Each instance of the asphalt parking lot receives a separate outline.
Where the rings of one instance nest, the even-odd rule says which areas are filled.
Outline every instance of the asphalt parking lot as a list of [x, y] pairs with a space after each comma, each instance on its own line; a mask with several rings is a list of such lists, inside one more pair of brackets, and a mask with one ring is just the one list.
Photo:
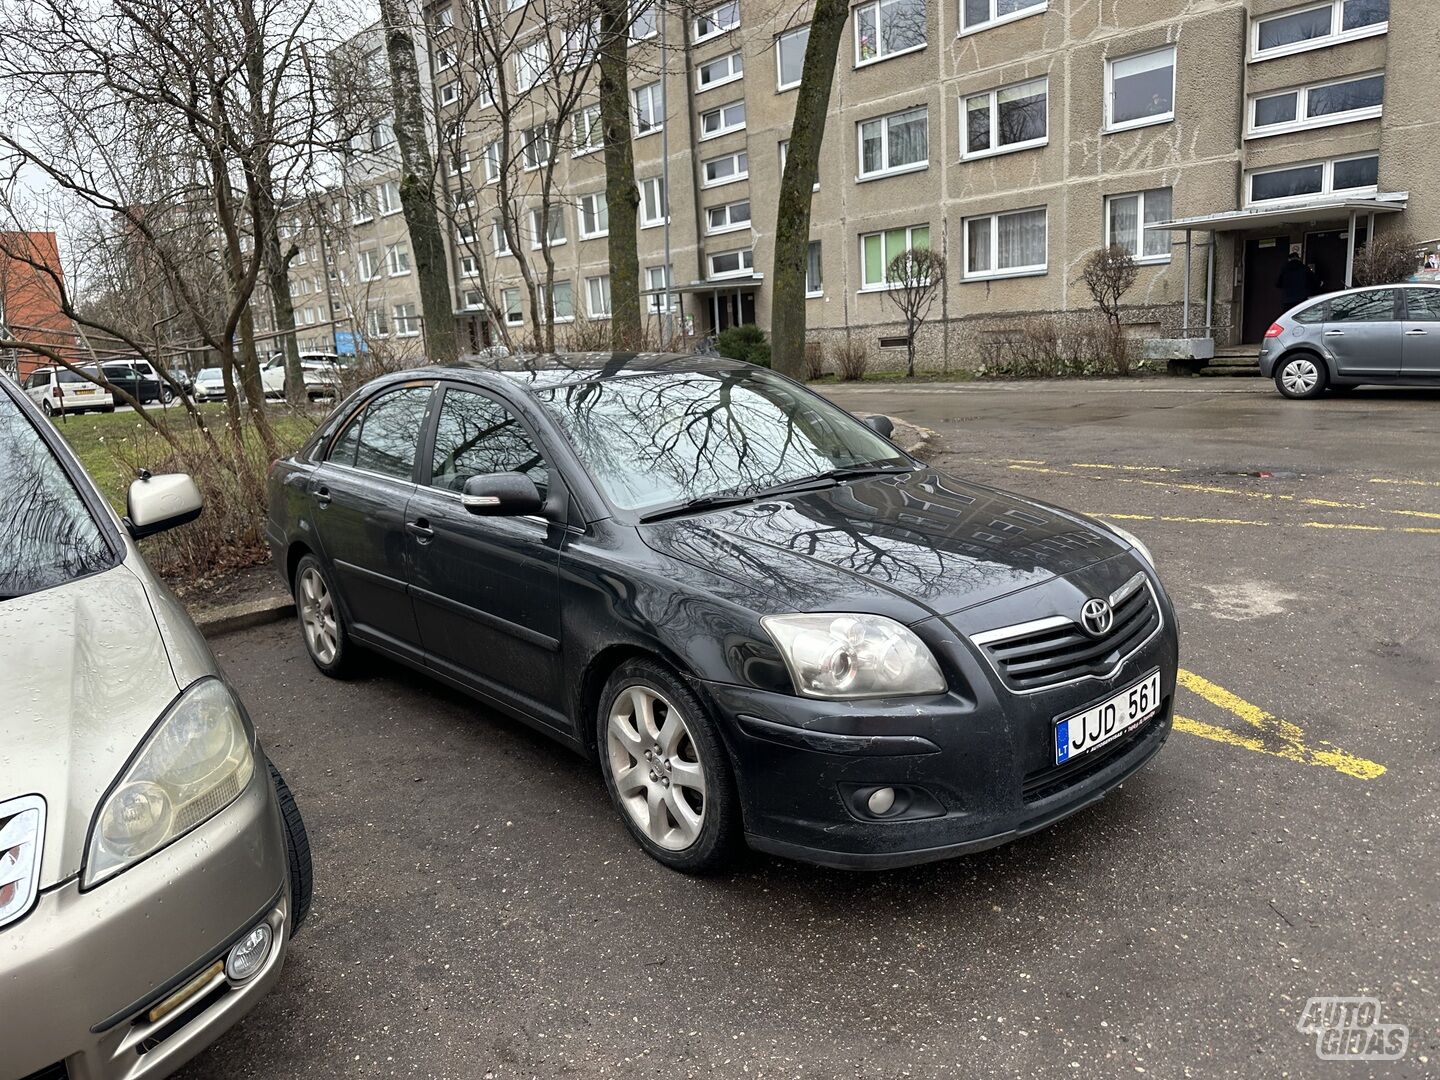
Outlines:
[[[302, 804], [315, 850], [315, 907], [276, 992], [184, 1073], [185, 1077], [905, 1077], [1034, 1076], [1289, 1077], [1440, 1076], [1440, 833], [1436, 639], [1440, 637], [1440, 393], [1364, 391], [1310, 403], [1284, 401], [1259, 380], [1159, 380], [1122, 383], [837, 388], [832, 396], [857, 413], [885, 412], [935, 430], [927, 458], [960, 474], [1115, 520], [1150, 543], [1181, 620], [1182, 671], [1176, 732], [1156, 760], [1109, 798], [1045, 832], [975, 857], [904, 871], [855, 876], [752, 856], [722, 879], [695, 880], [664, 871], [628, 839], [591, 765], [404, 669], [382, 662], [350, 684], [319, 677], [288, 622], [217, 639], [215, 647]], [[1375, 996], [1387, 1021], [1409, 1025], [1409, 1052], [1400, 1063], [1324, 1063], [1296, 1024], [1309, 997]]]

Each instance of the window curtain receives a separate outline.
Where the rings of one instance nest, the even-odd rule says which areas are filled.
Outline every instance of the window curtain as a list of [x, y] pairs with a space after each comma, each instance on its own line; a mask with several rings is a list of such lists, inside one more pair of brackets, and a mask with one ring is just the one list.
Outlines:
[[889, 166], [893, 168], [917, 163], [928, 159], [927, 110], [920, 108], [893, 118], [888, 123]]
[[1115, 198], [1110, 201], [1110, 243], [1120, 247], [1133, 254], [1138, 251], [1137, 233], [1139, 220], [1138, 207], [1139, 197], [1134, 195]]
[[999, 220], [999, 252], [998, 269], [1007, 269], [1043, 265], [1046, 261], [1046, 216], [1043, 210], [1002, 216]]

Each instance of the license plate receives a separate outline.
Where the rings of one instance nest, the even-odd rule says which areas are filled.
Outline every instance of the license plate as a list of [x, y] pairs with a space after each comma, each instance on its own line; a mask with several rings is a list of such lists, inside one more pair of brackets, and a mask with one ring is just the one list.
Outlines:
[[95, 393], [94, 388], [82, 388], [75, 391], [76, 395], [89, 395]]
[[1160, 705], [1158, 668], [1135, 684], [1106, 700], [1081, 712], [1057, 721], [1054, 729], [1055, 763], [1059, 765], [1106, 744], [1154, 716]]

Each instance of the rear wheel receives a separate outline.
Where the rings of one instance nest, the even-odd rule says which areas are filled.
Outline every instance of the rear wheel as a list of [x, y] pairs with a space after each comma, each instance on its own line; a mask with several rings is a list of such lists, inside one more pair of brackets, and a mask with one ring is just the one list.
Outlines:
[[290, 891], [290, 934], [292, 938], [305, 920], [311, 907], [313, 890], [313, 872], [311, 851], [307, 832], [296, 801], [280, 771], [271, 762], [269, 770], [281, 812], [286, 841]]
[[41, 401], [41, 409], [44, 415], [48, 417], [53, 415], [54, 411], [53, 407], [48, 399], [46, 399]]
[[308, 654], [318, 669], [329, 677], [342, 678], [350, 673], [353, 647], [349, 640], [338, 601], [329, 578], [319, 560], [313, 554], [307, 554], [298, 562], [294, 584], [294, 592], [297, 614]]
[[1284, 358], [1275, 374], [1275, 382], [1280, 394], [1291, 399], [1313, 399], [1325, 391], [1328, 381], [1328, 373], [1324, 362], [1315, 355], [1308, 353], [1296, 353]]

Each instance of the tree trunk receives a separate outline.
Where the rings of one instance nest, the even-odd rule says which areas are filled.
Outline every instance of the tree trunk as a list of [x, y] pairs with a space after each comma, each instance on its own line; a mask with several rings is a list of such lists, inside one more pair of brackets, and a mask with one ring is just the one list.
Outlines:
[[[611, 296], [611, 328], [612, 348], [617, 351], [636, 351], [643, 346], [643, 328], [637, 236], [637, 222], [640, 199], [635, 179], [628, 80], [628, 43], [631, 11], [629, 0], [599, 0], [600, 25], [599, 72], [599, 99], [603, 131], [609, 228], [608, 243]], [[658, 17], [667, 17], [662, 9]]]
[[292, 255], [282, 245], [279, 228], [279, 214], [274, 200], [273, 181], [268, 161], [262, 161], [257, 169], [258, 199], [256, 224], [261, 243], [267, 286], [271, 297], [279, 348], [283, 351], [285, 359], [284, 391], [287, 404], [297, 407], [303, 406], [307, 401], [297, 339], [293, 300], [290, 294], [289, 267]]
[[401, 157], [400, 198], [410, 238], [421, 300], [425, 346], [429, 362], [439, 364], [454, 362], [459, 356], [449, 270], [434, 189], [434, 161], [430, 153], [420, 79], [407, 7], [403, 0], [380, 0], [381, 18], [384, 26], [394, 108], [394, 129]]
[[848, 0], [817, 0], [813, 11], [801, 79], [797, 93], [790, 141], [779, 193], [772, 279], [772, 367], [783, 374], [803, 381], [806, 374], [804, 352], [806, 325], [805, 282], [809, 241], [811, 205], [837, 58], [849, 7]]

